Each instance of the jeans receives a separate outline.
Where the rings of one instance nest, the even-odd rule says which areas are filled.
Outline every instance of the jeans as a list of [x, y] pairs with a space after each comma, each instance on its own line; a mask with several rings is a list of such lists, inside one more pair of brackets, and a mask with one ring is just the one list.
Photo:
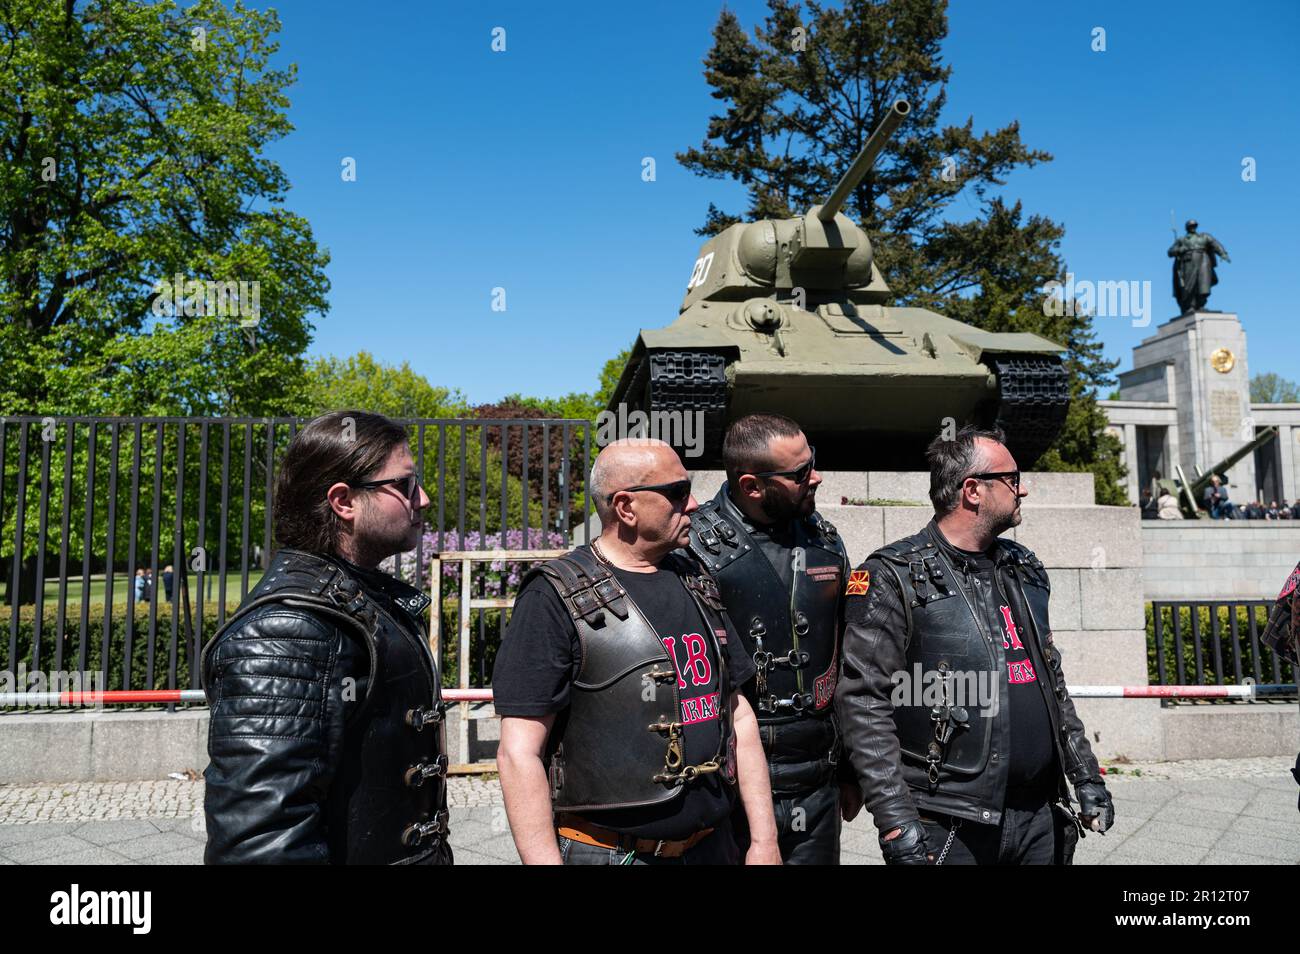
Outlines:
[[937, 863], [946, 846], [948, 850], [942, 863], [962, 865], [1071, 865], [1078, 838], [1078, 829], [1063, 809], [1046, 802], [1034, 808], [1005, 808], [1000, 826], [987, 825], [941, 815], [920, 816], [925, 827], [928, 849]]
[[640, 853], [629, 856], [625, 851], [594, 846], [563, 837], [558, 838], [562, 861], [566, 865], [733, 865], [742, 863], [729, 822], [725, 819], [715, 827], [713, 832], [678, 858], [658, 858], [648, 853]]
[[[842, 825], [839, 785], [833, 778], [816, 789], [796, 794], [774, 796], [773, 806], [778, 838], [778, 847], [784, 865], [838, 865], [840, 861], [840, 841]], [[738, 809], [733, 817], [738, 848], [742, 855], [748, 850], [749, 842], [748, 826], [742, 809]]]

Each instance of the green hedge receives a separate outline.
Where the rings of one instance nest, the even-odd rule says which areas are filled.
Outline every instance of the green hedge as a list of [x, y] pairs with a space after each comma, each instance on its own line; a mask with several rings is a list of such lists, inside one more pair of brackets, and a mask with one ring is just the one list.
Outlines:
[[[190, 688], [191, 650], [182, 607], [177, 637], [177, 674], [175, 686], [169, 686], [171, 623], [171, 603], [158, 603], [152, 678], [147, 671], [148, 654], [149, 604], [136, 604], [132, 628], [131, 675], [128, 685], [122, 685], [127, 633], [127, 607], [123, 604], [113, 604], [109, 626], [109, 656], [105, 689], [116, 690], [127, 688], [133, 690]], [[30, 672], [38, 668], [48, 674], [55, 667], [58, 617], [56, 606], [47, 606], [42, 616], [39, 660], [34, 660], [35, 609], [31, 605], [19, 608], [15, 659], [8, 658], [12, 616], [8, 611], [0, 617], [0, 656], [4, 661], [3, 668], [16, 673], [20, 663]], [[62, 669], [67, 672], [79, 669], [81, 602], [69, 602], [64, 617]], [[104, 602], [88, 603], [88, 623], [86, 631], [86, 670], [101, 670], [104, 632]], [[219, 617], [216, 602], [205, 602], [200, 647], [217, 631]], [[191, 621], [195, 634], [199, 634], [197, 613], [192, 608]], [[238, 599], [227, 602], [227, 616], [239, 606]]]
[[[1203, 680], [1206, 685], [1218, 684], [1221, 669], [1223, 684], [1236, 684], [1230, 611], [1227, 605], [1213, 607], [1218, 621], [1218, 643], [1220, 667], [1215, 664], [1213, 623], [1209, 606], [1196, 607], [1199, 623]], [[1237, 643], [1243, 679], [1255, 680], [1255, 654], [1251, 647], [1249, 617], [1254, 614], [1257, 635], [1263, 632], [1267, 618], [1267, 606], [1233, 606], [1237, 619]], [[1162, 644], [1159, 648], [1165, 662], [1165, 681], [1170, 684], [1178, 683], [1173, 607], [1161, 607], [1162, 621]], [[1196, 683], [1196, 643], [1193, 637], [1191, 607], [1181, 605], [1178, 609], [1183, 647], [1184, 683]], [[1145, 607], [1149, 682], [1154, 685], [1160, 683], [1153, 604], [1149, 603]], [[1260, 644], [1258, 663], [1261, 683], [1274, 682], [1273, 671], [1274, 653]], [[1283, 659], [1281, 667], [1281, 683], [1295, 682], [1294, 667]]]
[[[168, 689], [171, 631], [171, 603], [158, 603], [153, 677], [146, 672], [149, 604], [136, 604], [133, 624], [131, 677], [127, 686], [122, 685], [127, 629], [126, 605], [119, 603], [113, 604], [110, 626], [108, 679], [103, 689]], [[35, 608], [29, 605], [20, 607], [15, 660], [8, 659], [11, 614], [7, 607], [0, 611], [0, 668], [15, 672], [21, 663], [29, 674], [37, 668], [48, 673], [54, 668], [57, 633], [57, 608], [48, 604], [43, 614], [39, 668], [33, 661]], [[475, 610], [471, 618], [471, 683], [477, 685], [480, 663], [490, 675], [501, 638], [501, 610]], [[458, 684], [459, 598], [451, 597], [443, 599], [443, 632], [440, 663], [443, 686], [452, 688]], [[81, 602], [69, 602], [64, 616], [62, 669], [69, 672], [79, 668]], [[101, 668], [104, 622], [104, 602], [97, 601], [87, 604], [88, 610], [86, 670], [97, 671]], [[182, 607], [177, 649], [177, 679], [174, 688], [190, 689], [191, 655]], [[216, 601], [206, 601], [200, 646], [212, 637], [220, 626]], [[226, 616], [233, 614], [241, 602], [237, 598], [228, 600]], [[485, 640], [478, 640], [478, 615], [483, 615]], [[197, 607], [192, 607], [192, 626], [198, 631]]]

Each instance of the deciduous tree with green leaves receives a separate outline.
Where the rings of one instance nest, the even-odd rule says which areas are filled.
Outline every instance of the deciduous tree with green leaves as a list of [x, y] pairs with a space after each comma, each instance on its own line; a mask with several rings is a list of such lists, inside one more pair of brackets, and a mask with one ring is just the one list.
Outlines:
[[1118, 441], [1104, 431], [1105, 417], [1096, 404], [1097, 388], [1108, 385], [1116, 363], [1104, 359], [1087, 313], [1053, 317], [1044, 313], [1044, 288], [1050, 280], [1066, 281], [1066, 267], [1058, 251], [1064, 228], [1047, 217], [1025, 213], [1019, 200], [1010, 205], [999, 193], [1011, 173], [1053, 158], [1022, 143], [1018, 122], [977, 134], [971, 117], [959, 125], [939, 125], [952, 69], [943, 63], [941, 46], [947, 34], [946, 0], [846, 0], [842, 8], [795, 0], [768, 0], [768, 16], [748, 35], [735, 14], [724, 8], [714, 29], [714, 43], [705, 60], [705, 77], [723, 109], [709, 119], [703, 143], [678, 154], [679, 162], [698, 175], [740, 182], [747, 189], [749, 205], [741, 214], [710, 205], [699, 234], [712, 235], [739, 221], [797, 216], [825, 198], [896, 98], [907, 98], [912, 108], [905, 124], [849, 198], [843, 211], [870, 233], [877, 261], [899, 304], [927, 308], [989, 331], [1034, 331], [1067, 347], [1073, 404], [1061, 437], [1036, 465], [1040, 468], [1094, 471], [1098, 503], [1122, 503]]
[[412, 370], [407, 361], [396, 367], [379, 362], [368, 352], [363, 351], [345, 359], [331, 356], [314, 360], [308, 365], [305, 416], [312, 416], [332, 410], [347, 408], [363, 409], [395, 418], [466, 417], [468, 409], [464, 396], [457, 390], [431, 384], [424, 376]]
[[[316, 245], [308, 221], [282, 207], [289, 183], [278, 165], [261, 154], [267, 145], [292, 130], [285, 114], [295, 67], [273, 67], [277, 14], [209, 0], [180, 9], [170, 0], [144, 4], [127, 0], [9, 0], [0, 27], [0, 308], [0, 410], [10, 413], [189, 414], [276, 414], [301, 410], [304, 353], [311, 335], [310, 315], [327, 311], [326, 253]], [[256, 329], [240, 329], [248, 315], [213, 314], [215, 300], [193, 292], [190, 282], [246, 282], [259, 291]], [[175, 316], [154, 305], [179, 275], [188, 301]]]
[[1270, 372], [1253, 375], [1250, 380], [1250, 399], [1252, 403], [1268, 404], [1275, 403], [1291, 403], [1300, 402], [1300, 388], [1297, 383]]

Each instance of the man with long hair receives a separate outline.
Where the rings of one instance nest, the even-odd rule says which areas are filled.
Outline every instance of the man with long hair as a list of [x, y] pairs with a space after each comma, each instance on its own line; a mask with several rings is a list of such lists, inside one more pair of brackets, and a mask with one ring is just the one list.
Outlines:
[[450, 864], [445, 785], [447, 761], [437, 666], [428, 648], [422, 616], [430, 598], [377, 569], [381, 560], [416, 546], [428, 502], [410, 453], [406, 430], [383, 416], [358, 411], [336, 411], [313, 419], [292, 439], [275, 482], [274, 519], [278, 549], [265, 576], [203, 651], [203, 680], [211, 710], [206, 778], [207, 863]]

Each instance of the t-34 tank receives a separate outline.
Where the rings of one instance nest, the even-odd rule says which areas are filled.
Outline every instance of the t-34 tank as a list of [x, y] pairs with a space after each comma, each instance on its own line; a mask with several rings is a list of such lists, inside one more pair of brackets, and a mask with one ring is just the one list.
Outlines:
[[[890, 290], [875, 265], [868, 235], [839, 211], [911, 108], [904, 99], [894, 104], [825, 203], [796, 218], [733, 225], [705, 243], [693, 267], [677, 320], [663, 330], [642, 330], [610, 402], [611, 411], [703, 412], [704, 459], [689, 462], [697, 467], [717, 464], [725, 424], [745, 414], [762, 411], [783, 413], [801, 423], [825, 468], [921, 469], [923, 446], [950, 422], [999, 423], [1020, 466], [1027, 469], [1058, 435], [1068, 406], [1068, 383], [1059, 345], [1030, 333], [990, 333], [921, 308], [887, 306]], [[686, 419], [650, 417], [661, 433]]]

